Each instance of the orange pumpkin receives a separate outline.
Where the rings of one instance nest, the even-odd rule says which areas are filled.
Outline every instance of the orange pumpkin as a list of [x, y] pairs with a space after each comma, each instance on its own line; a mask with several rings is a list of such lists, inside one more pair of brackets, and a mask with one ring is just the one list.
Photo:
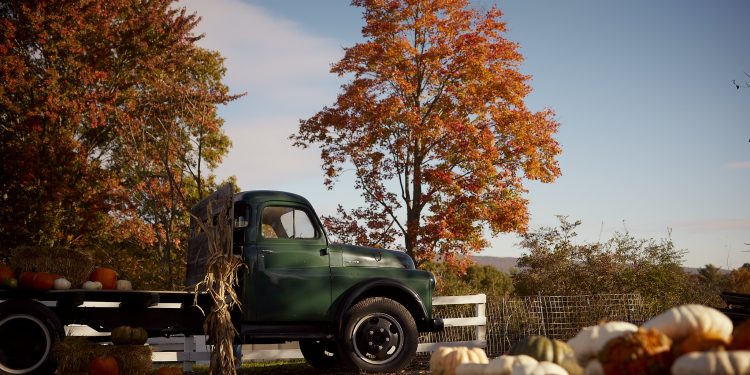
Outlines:
[[33, 290], [44, 291], [52, 289], [54, 284], [54, 278], [51, 274], [44, 272], [23, 272], [20, 276], [18, 281], [20, 286], [24, 288]]
[[750, 350], [750, 319], [745, 319], [742, 323], [738, 324], [734, 329], [734, 330], [730, 347], [730, 350]]
[[37, 272], [34, 278], [33, 283], [33, 289], [41, 291], [45, 291], [49, 290], [53, 288], [55, 279], [53, 275], [45, 272]]
[[183, 370], [178, 367], [162, 367], [156, 371], [156, 375], [180, 375], [184, 374]]
[[717, 348], [725, 348], [729, 345], [723, 338], [710, 334], [704, 334], [700, 332], [697, 332], [692, 334], [680, 342], [673, 345], [673, 351], [676, 358], [686, 353], [695, 352], [700, 352], [719, 349]]
[[22, 272], [19, 276], [18, 280], [18, 284], [23, 288], [28, 289], [33, 289], [33, 281], [35, 277], [36, 272]]
[[101, 356], [95, 358], [90, 362], [88, 374], [91, 375], [119, 375], [120, 371], [119, 366], [116, 359], [111, 356]]
[[117, 284], [117, 274], [114, 270], [107, 268], [100, 267], [95, 269], [92, 273], [90, 277], [90, 281], [97, 281], [102, 283], [102, 289], [115, 289]]
[[645, 329], [641, 328], [635, 332], [629, 332], [621, 336], [609, 340], [598, 354], [598, 359], [602, 366], [605, 374], [661, 374], [668, 373], [674, 359], [671, 349], [672, 339], [655, 329]]

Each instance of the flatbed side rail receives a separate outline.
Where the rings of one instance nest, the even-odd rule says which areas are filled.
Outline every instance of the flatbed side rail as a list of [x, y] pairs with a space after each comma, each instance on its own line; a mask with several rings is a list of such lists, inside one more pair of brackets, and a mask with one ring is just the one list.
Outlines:
[[93, 327], [100, 331], [108, 331], [120, 325], [127, 325], [143, 327], [153, 336], [179, 333], [190, 334], [203, 333], [204, 312], [210, 310], [211, 302], [209, 296], [201, 293], [197, 297], [199, 309], [194, 306], [196, 294], [189, 292], [155, 291], [139, 291], [89, 290], [76, 289], [39, 292], [21, 290], [11, 291], [0, 291], [0, 303], [11, 300], [34, 300], [48, 307], [60, 320], [65, 325], [77, 324]]
[[[192, 292], [180, 291], [159, 291], [137, 290], [126, 291], [116, 290], [98, 290], [71, 289], [67, 290], [53, 290], [41, 292], [22, 290], [0, 290], [0, 301], [16, 299], [31, 299], [39, 301], [52, 302], [76, 303], [93, 302], [110, 302], [123, 303], [130, 306], [142, 306], [149, 307], [161, 303], [178, 303], [188, 305], [192, 305], [195, 299], [195, 294]], [[209, 301], [209, 296], [205, 293], [199, 293], [198, 298], [199, 304], [205, 303]]]

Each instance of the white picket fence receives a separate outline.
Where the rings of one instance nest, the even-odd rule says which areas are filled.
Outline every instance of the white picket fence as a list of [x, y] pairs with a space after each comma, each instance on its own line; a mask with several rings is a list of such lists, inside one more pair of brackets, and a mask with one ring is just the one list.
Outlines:
[[[148, 343], [153, 349], [152, 361], [156, 363], [182, 363], [184, 371], [191, 371], [194, 364], [199, 363], [206, 363], [210, 361], [210, 347], [206, 345], [206, 336], [183, 336], [179, 335], [168, 338], [149, 338]], [[482, 294], [477, 295], [433, 297], [433, 306], [471, 304], [475, 306], [475, 316], [471, 317], [444, 319], [445, 327], [461, 327], [472, 326], [476, 327], [474, 341], [420, 343], [417, 348], [417, 352], [430, 352], [441, 346], [454, 346], [487, 347], [486, 334], [486, 295]], [[242, 345], [242, 361], [272, 360], [281, 359], [299, 359], [303, 357], [296, 342], [284, 344], [272, 345]], [[66, 326], [66, 332], [67, 336], [106, 336], [108, 333], [99, 333], [86, 326]]]

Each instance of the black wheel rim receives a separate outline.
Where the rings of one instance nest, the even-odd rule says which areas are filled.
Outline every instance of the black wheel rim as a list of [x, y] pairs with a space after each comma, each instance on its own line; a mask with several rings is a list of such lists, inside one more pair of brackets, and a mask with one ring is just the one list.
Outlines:
[[374, 365], [381, 365], [386, 364], [396, 359], [403, 349], [404, 337], [405, 337], [403, 329], [398, 320], [388, 314], [378, 313], [374, 313], [365, 316], [358, 320], [353, 330], [352, 339], [353, 344], [356, 355], [364, 361]]
[[300, 344], [305, 346], [306, 351], [313, 355], [319, 356], [321, 358], [328, 358], [333, 359], [336, 355], [335, 342], [327, 340], [314, 340], [312, 341], [307, 341], [302, 344]]
[[336, 355], [335, 343], [328, 341], [316, 341], [315, 344], [320, 347], [319, 348], [322, 354], [322, 357], [327, 359], [329, 360], [333, 360]]
[[14, 315], [1, 319], [0, 324], [0, 344], [0, 370], [10, 374], [25, 374], [35, 370], [45, 362], [50, 353], [51, 347], [51, 335], [45, 324], [35, 317], [26, 315]]

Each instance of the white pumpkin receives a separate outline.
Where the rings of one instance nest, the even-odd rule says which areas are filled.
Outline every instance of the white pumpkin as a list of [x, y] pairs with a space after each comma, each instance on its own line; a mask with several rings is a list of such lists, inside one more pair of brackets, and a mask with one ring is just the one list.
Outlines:
[[455, 347], [441, 347], [432, 354], [430, 362], [430, 369], [432, 374], [439, 375], [455, 375], [457, 365], [464, 363], [474, 363], [485, 364], [489, 362], [483, 349], [479, 348]]
[[535, 365], [539, 362], [532, 357], [527, 355], [502, 355], [490, 361], [485, 370], [485, 375], [510, 375], [515, 367], [527, 365]]
[[98, 290], [102, 289], [102, 283], [97, 281], [87, 281], [82, 284], [82, 288], [88, 290]]
[[71, 288], [71, 282], [66, 279], [62, 277], [54, 280], [53, 285], [53, 289], [58, 290], [66, 290]]
[[489, 364], [471, 363], [461, 363], [456, 367], [455, 374], [458, 375], [484, 375], [486, 368]]
[[573, 350], [579, 363], [586, 364], [588, 360], [597, 355], [610, 339], [621, 336], [628, 332], [634, 332], [638, 330], [637, 326], [628, 322], [618, 321], [613, 321], [593, 326], [583, 328], [578, 334], [567, 342], [567, 343]]
[[719, 311], [713, 308], [696, 304], [688, 304], [672, 308], [653, 318], [642, 325], [645, 329], [657, 329], [669, 337], [675, 342], [679, 342], [694, 333], [703, 334], [707, 336], [722, 338], [725, 342], [729, 342], [733, 329], [733, 325], [730, 319], [725, 315]]
[[430, 363], [430, 368], [431, 374], [436, 374], [438, 375], [443, 374], [444, 370], [444, 359], [443, 359], [446, 355], [455, 349], [452, 347], [448, 347], [444, 346], [440, 347], [431, 354]]
[[512, 371], [509, 375], [568, 375], [568, 372], [563, 368], [555, 363], [546, 361], [542, 361], [535, 364], [529, 363], [525, 363], [514, 366]]
[[598, 359], [591, 359], [587, 364], [585, 368], [584, 374], [587, 375], [604, 375], [604, 371], [603, 367], [601, 363]]
[[750, 351], [731, 351], [717, 350], [719, 351], [695, 352], [689, 353], [681, 356], [675, 361], [671, 368], [672, 375], [701, 375], [705, 374], [720, 375], [745, 375], [750, 374]]
[[117, 280], [116, 286], [116, 290], [125, 291], [133, 290], [132, 289], [132, 283], [128, 280]]

